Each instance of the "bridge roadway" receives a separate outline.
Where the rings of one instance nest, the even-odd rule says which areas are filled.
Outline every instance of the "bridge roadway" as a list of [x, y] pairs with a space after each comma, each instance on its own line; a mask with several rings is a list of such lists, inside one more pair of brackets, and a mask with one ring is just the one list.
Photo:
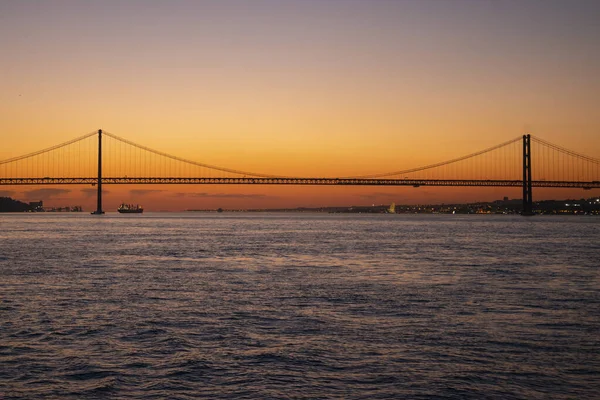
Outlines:
[[[523, 187], [523, 180], [462, 180], [440, 179], [379, 179], [357, 178], [288, 178], [284, 177], [214, 178], [146, 177], [102, 177], [102, 184], [239, 184], [262, 185], [321, 185], [362, 186], [454, 186], [489, 187]], [[0, 178], [0, 185], [66, 185], [70, 184], [97, 185], [98, 177], [60, 178], [43, 177], [45, 178]], [[588, 190], [594, 188], [600, 188], [600, 181], [557, 181], [531, 180], [532, 187], [561, 188], [580, 188]]]

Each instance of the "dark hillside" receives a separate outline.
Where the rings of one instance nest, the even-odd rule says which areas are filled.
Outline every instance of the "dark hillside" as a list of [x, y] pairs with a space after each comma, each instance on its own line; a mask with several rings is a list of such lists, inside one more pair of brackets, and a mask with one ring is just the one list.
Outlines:
[[23, 212], [32, 210], [31, 206], [27, 204], [17, 200], [15, 200], [9, 197], [0, 197], [0, 212]]

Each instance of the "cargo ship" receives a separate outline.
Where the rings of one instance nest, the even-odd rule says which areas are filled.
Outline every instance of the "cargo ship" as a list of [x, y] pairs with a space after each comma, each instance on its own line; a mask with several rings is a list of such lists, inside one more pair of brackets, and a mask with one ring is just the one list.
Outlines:
[[118, 207], [117, 211], [120, 213], [143, 213], [143, 207], [137, 204], [136, 205], [123, 203]]

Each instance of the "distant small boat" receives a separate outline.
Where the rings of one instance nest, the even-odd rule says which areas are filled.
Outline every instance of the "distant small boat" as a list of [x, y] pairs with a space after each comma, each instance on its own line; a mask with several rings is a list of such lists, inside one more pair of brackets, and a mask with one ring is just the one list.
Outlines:
[[136, 205], [123, 203], [118, 207], [117, 211], [120, 213], [143, 213], [143, 207], [137, 204]]

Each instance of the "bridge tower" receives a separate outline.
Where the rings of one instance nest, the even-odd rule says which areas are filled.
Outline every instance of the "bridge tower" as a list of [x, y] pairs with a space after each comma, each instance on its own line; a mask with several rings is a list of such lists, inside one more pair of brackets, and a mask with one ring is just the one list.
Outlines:
[[523, 136], [523, 208], [522, 215], [527, 216], [533, 215], [532, 198], [532, 184], [531, 161], [531, 138], [529, 134]]
[[96, 211], [92, 212], [92, 214], [97, 215], [101, 215], [105, 213], [102, 209], [102, 131], [100, 128], [98, 131], [98, 166], [97, 189], [97, 207]]

